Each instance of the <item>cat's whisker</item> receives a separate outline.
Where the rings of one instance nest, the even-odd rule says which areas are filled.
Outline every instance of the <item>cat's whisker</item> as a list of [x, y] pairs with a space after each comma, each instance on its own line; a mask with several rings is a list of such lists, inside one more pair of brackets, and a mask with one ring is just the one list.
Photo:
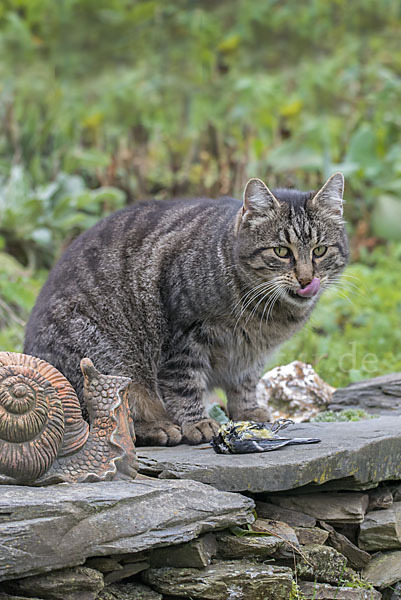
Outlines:
[[339, 291], [337, 291], [337, 295], [347, 301], [349, 304], [354, 305], [353, 301], [349, 298], [346, 294]]
[[328, 275], [321, 280], [324, 282], [341, 282], [357, 289], [359, 289], [360, 285], [359, 287], [355, 282], [349, 281], [342, 275]]
[[342, 289], [344, 292], [348, 292], [358, 296], [363, 297], [366, 295], [363, 290], [361, 291], [359, 287], [354, 284], [350, 282], [342, 281], [341, 278], [335, 279], [337, 278], [328, 278], [323, 285], [330, 290]]
[[[239, 299], [232, 309], [231, 314], [237, 313], [237, 309], [241, 311], [240, 317], [244, 310], [244, 303], [248, 297], [258, 292], [260, 286], [256, 286], [258, 287], [254, 288], [247, 293]], [[241, 308], [239, 308], [240, 306], [241, 304]]]
[[255, 296], [253, 296], [250, 302], [249, 300], [246, 306], [242, 312], [241, 315], [245, 312], [246, 308], [258, 297], [262, 294], [262, 297], [257, 303], [248, 316], [245, 322], [245, 324], [252, 318], [257, 309], [260, 304], [266, 297], [269, 293], [273, 293], [275, 291], [277, 284], [273, 285], [275, 286], [269, 286], [267, 289], [265, 288]]
[[278, 289], [276, 293], [273, 297], [270, 303], [270, 308], [269, 306], [268, 312], [266, 318], [266, 323], [268, 322], [271, 314], [272, 314], [274, 306], [278, 299], [282, 294], [283, 290], [281, 287], [280, 289]]
[[245, 300], [248, 296], [252, 294], [258, 289], [267, 285], [271, 283], [272, 282], [262, 282], [257, 285], [253, 287], [242, 296], [241, 297], [235, 305], [233, 310], [240, 304], [245, 301]]
[[269, 292], [264, 295], [259, 301], [253, 309], [249, 316], [248, 317], [246, 322], [247, 322], [253, 317], [259, 306], [263, 301], [269, 294], [270, 293], [275, 293], [276, 288], [272, 288], [274, 289], [269, 290]]
[[262, 295], [262, 297], [256, 304], [248, 317], [246, 322], [248, 322], [249, 318], [252, 317], [257, 308], [267, 295], [269, 295], [275, 291], [279, 284], [275, 281], [265, 282], [265, 285], [255, 294], [250, 298], [247, 301], [243, 306], [243, 310], [241, 312], [241, 316], [245, 312], [248, 307], [260, 296]]
[[325, 288], [330, 288], [334, 286], [338, 286], [349, 291], [353, 293], [362, 295], [358, 288], [351, 287], [346, 284], [345, 282], [337, 281], [328, 281], [323, 284]]
[[[263, 300], [264, 295], [270, 291], [271, 287], [271, 286], [266, 284], [262, 289], [258, 289], [247, 301], [242, 307], [242, 309], [237, 319], [235, 324], [234, 329], [235, 330], [241, 318], [246, 311], [249, 305], [250, 306], [261, 294]], [[246, 323], [249, 319], [249, 317], [246, 321]]]
[[252, 297], [243, 308], [241, 312], [241, 316], [245, 313], [248, 307], [261, 296], [263, 297], [258, 301], [258, 302], [254, 308], [252, 310], [246, 321], [247, 322], [259, 304], [263, 299], [271, 290], [269, 289], [263, 289], [257, 294]]
[[332, 288], [331, 288], [334, 293], [342, 298], [346, 300], [352, 305], [354, 304], [350, 298], [346, 295], [346, 292], [350, 290], [343, 289], [337, 284], [333, 284]]
[[243, 303], [243, 308], [245, 308], [246, 309], [248, 305], [254, 300], [253, 296], [250, 300], [246, 301], [247, 296], [248, 297], [254, 294], [254, 292], [258, 292], [262, 289], [264, 291], [266, 291], [272, 288], [276, 285], [274, 282], [262, 282], [264, 283], [258, 285], [253, 288], [248, 292], [238, 301], [233, 310], [234, 311], [239, 304], [245, 302], [246, 300], [245, 306]]
[[284, 288], [281, 282], [279, 282], [276, 288], [268, 299], [264, 307], [264, 308], [262, 315], [261, 320], [262, 322], [266, 309], [267, 309], [274, 304], [277, 298], [281, 295]]
[[265, 293], [269, 290], [264, 287], [263, 288], [258, 290], [255, 292], [244, 302], [242, 304], [239, 317], [241, 317], [250, 305], [261, 295], [265, 294]]
[[346, 277], [354, 279], [358, 281], [360, 280], [360, 276], [354, 275], [346, 271], [341, 274], [340, 277]]
[[264, 315], [266, 311], [266, 309], [268, 309], [268, 313], [266, 317], [266, 323], [268, 322], [269, 316], [269, 307], [274, 305], [277, 294], [280, 294], [280, 290], [276, 290], [276, 291], [273, 296], [270, 297], [266, 302], [263, 311], [260, 321], [259, 330], [261, 331]]
[[326, 281], [335, 282], [340, 281], [338, 282], [342, 282], [352, 287], [354, 287], [357, 289], [359, 289], [359, 287], [356, 283], [349, 281], [342, 276], [341, 275], [339, 276], [327, 276]]
[[359, 278], [355, 278], [355, 281], [349, 281], [344, 275], [340, 275], [340, 276], [329, 277], [329, 281], [332, 282], [340, 282], [344, 285], [349, 286], [347, 287], [354, 289], [356, 293], [357, 292], [363, 295], [366, 291], [360, 284], [354, 283], [361, 280]]

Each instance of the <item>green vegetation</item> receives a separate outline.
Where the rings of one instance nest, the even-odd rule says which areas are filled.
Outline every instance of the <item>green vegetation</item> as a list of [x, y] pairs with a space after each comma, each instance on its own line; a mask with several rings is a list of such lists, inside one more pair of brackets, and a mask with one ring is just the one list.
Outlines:
[[33, 188], [29, 184], [29, 177], [20, 166], [13, 166], [9, 178], [4, 184], [2, 191], [2, 205], [0, 231], [2, 245], [23, 264], [28, 264], [32, 270], [45, 266], [51, 266], [59, 251], [79, 234], [93, 225], [104, 215], [124, 206], [125, 193], [115, 188], [103, 187], [92, 190], [87, 188], [82, 177], [59, 173], [51, 183]]
[[[292, 583], [292, 587], [291, 592], [289, 598], [289, 600], [307, 600], [305, 595], [302, 593], [297, 584], [294, 580]], [[315, 592], [314, 595], [315, 597]]]
[[28, 269], [23, 267], [19, 262], [9, 255], [0, 251], [0, 347], [1, 351], [22, 351], [24, 326], [26, 322], [33, 304], [42, 284], [45, 280], [46, 272], [35, 272], [35, 275]]
[[275, 364], [300, 358], [312, 363], [333, 386], [401, 369], [400, 330], [401, 296], [399, 271], [401, 256], [401, 121], [397, 109], [401, 99], [401, 9], [397, 0], [374, 0], [289, 2], [273, 0], [191, 1], [127, 0], [4, 0], [0, 7], [0, 243], [0, 348], [21, 350], [22, 328], [47, 270], [71, 239], [106, 213], [143, 198], [196, 194], [240, 194], [248, 177], [257, 175], [273, 186], [295, 185], [303, 189], [313, 188], [337, 168], [346, 175], [347, 214], [354, 261], [344, 278], [345, 288], [324, 297], [309, 326], [280, 350]]
[[329, 410], [320, 412], [315, 417], [311, 418], [311, 422], [340, 422], [359, 421], [365, 419], [370, 419], [375, 417], [362, 409], [345, 409], [340, 411], [336, 412]]

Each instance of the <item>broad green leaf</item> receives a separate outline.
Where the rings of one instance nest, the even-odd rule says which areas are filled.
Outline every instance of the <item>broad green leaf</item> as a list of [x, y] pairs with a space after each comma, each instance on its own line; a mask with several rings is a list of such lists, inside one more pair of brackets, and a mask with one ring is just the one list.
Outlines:
[[401, 199], [398, 197], [387, 195], [381, 195], [377, 200], [375, 208], [372, 217], [373, 230], [376, 235], [387, 240], [401, 240]]

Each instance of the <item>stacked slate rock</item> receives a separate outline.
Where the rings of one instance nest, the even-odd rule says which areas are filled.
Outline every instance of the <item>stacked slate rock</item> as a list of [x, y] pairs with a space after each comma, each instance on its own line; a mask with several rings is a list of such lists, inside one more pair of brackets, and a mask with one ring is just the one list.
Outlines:
[[293, 571], [297, 577], [298, 585], [305, 598], [382, 598], [388, 600], [401, 600], [401, 485], [397, 482], [389, 482], [364, 491], [305, 493], [301, 489], [291, 494], [258, 495], [256, 506], [258, 517], [253, 529], [262, 523], [271, 528], [279, 523], [291, 527], [299, 543], [298, 553], [294, 554], [288, 546], [273, 555], [279, 564], [289, 564], [293, 560]]
[[367, 491], [310, 493], [255, 495], [257, 519], [250, 527], [233, 529], [206, 535], [188, 544], [161, 550], [150, 558], [151, 567], [142, 573], [142, 580], [165, 598], [196, 598], [215, 600], [238, 598], [261, 600], [296, 599], [401, 600], [401, 503], [398, 499], [401, 494], [401, 485], [381, 485]]
[[254, 455], [217, 455], [209, 446], [138, 449], [141, 473], [134, 481], [119, 481], [82, 484], [62, 484], [40, 488], [3, 485], [0, 489], [0, 600], [171, 600], [184, 599], [215, 600], [401, 600], [401, 416], [379, 418], [357, 423], [332, 423], [298, 424], [287, 428], [289, 437], [320, 437], [321, 444], [285, 447], [280, 451]]
[[[224, 521], [215, 520], [211, 530], [183, 543], [176, 543], [137, 552], [123, 552], [106, 555], [87, 558], [85, 564], [0, 582], [0, 600], [51, 599], [60, 600], [176, 600], [187, 598], [206, 600], [292, 600], [298, 599], [401, 600], [401, 484], [387, 483], [365, 491], [307, 493], [301, 488], [297, 492], [254, 495], [257, 518], [251, 524], [249, 515], [253, 500], [242, 496], [244, 503], [234, 504], [228, 519], [229, 528], [220, 529]], [[241, 495], [213, 491], [227, 502]], [[239, 524], [235, 525], [233, 510], [237, 511]], [[198, 494], [207, 486], [196, 484]], [[204, 515], [202, 519], [205, 524], [210, 516]], [[188, 489], [177, 483], [187, 494]]]

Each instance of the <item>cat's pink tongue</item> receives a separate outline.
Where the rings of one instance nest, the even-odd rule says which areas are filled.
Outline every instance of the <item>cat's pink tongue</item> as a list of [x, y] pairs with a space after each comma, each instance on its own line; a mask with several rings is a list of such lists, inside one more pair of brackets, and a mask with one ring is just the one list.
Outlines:
[[303, 288], [298, 289], [296, 292], [299, 295], [303, 297], [312, 297], [316, 295], [319, 291], [320, 287], [320, 279], [316, 277], [308, 284], [308, 285]]

